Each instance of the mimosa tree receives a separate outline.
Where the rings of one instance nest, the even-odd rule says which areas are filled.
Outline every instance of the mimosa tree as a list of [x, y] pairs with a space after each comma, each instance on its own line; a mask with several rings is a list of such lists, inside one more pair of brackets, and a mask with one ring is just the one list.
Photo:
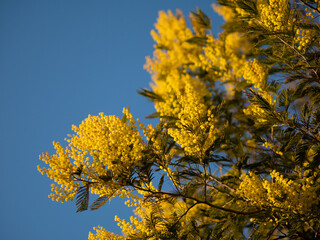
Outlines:
[[116, 217], [124, 236], [116, 235], [99, 226], [89, 235], [89, 239], [294, 239], [320, 239], [320, 47], [320, 27], [319, 23], [320, 5], [319, 0], [219, 0], [219, 5], [213, 5], [214, 10], [224, 17], [223, 32], [216, 37], [211, 33], [211, 20], [200, 10], [191, 13], [189, 18], [192, 28], [188, 27], [186, 19], [181, 12], [160, 12], [155, 28], [151, 33], [155, 43], [155, 49], [152, 57], [147, 57], [145, 68], [152, 76], [151, 89], [143, 89], [138, 92], [152, 101], [156, 111], [148, 116], [159, 120], [156, 126], [146, 126], [124, 108], [122, 117], [107, 116], [102, 113], [97, 116], [89, 116], [78, 126], [73, 126], [74, 134], [67, 137], [67, 144], [54, 143], [56, 154], [43, 153], [39, 158], [48, 165], [37, 170], [53, 179], [51, 199], [62, 202], [75, 200], [77, 211], [100, 209], [109, 199], [119, 196], [127, 199], [126, 204], [135, 210], [129, 222]]

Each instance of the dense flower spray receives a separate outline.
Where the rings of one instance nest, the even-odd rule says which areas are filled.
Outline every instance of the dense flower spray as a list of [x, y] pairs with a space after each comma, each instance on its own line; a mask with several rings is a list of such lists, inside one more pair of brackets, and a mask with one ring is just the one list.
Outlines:
[[[151, 90], [144, 89], [139, 92], [154, 102], [155, 110], [149, 117], [158, 118], [158, 124], [146, 126], [134, 118], [128, 109], [123, 109], [123, 117], [107, 116], [102, 113], [97, 116], [89, 116], [78, 126], [72, 126], [74, 134], [68, 136], [66, 145], [54, 142], [55, 154], [43, 153], [39, 158], [48, 166], [37, 169], [53, 180], [50, 199], [62, 202], [76, 200], [77, 211], [96, 210], [115, 197], [126, 198], [126, 205], [134, 209], [134, 215], [127, 220], [115, 216], [123, 236], [115, 235], [99, 225], [89, 234], [89, 240], [125, 239], [320, 239], [320, 81], [319, 62], [320, 56], [319, 28], [320, 1], [260, 0], [218, 0], [219, 5], [213, 5], [214, 10], [225, 19], [222, 32], [217, 35], [212, 34], [210, 18], [200, 9], [190, 13], [190, 27], [182, 12], [160, 11], [158, 20], [151, 34], [155, 42], [153, 56], [146, 58], [145, 68], [152, 76]], [[89, 205], [89, 195], [97, 196]]]

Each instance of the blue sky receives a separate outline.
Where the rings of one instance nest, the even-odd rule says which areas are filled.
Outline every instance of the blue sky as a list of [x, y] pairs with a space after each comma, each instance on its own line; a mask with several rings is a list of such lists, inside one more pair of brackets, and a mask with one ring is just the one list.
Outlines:
[[73, 202], [64, 204], [51, 201], [48, 197], [51, 180], [37, 172], [36, 166], [41, 163], [38, 157], [43, 151], [53, 153], [52, 140], [63, 142], [67, 134], [71, 133], [72, 124], [77, 125], [90, 114], [94, 115], [103, 112], [108, 115], [121, 115], [122, 108], [129, 106], [135, 118], [142, 118], [154, 111], [152, 104], [135, 92], [140, 88], [148, 88], [151, 78], [143, 68], [145, 56], [152, 55], [154, 42], [149, 34], [158, 16], [158, 10], [181, 9], [186, 16], [190, 10], [195, 10], [197, 6], [213, 19], [214, 33], [222, 23], [222, 19], [212, 12], [211, 0], [163, 0], [159, 1], [141, 0], [137, 1], [79, 0], [0, 0], [0, 80], [1, 116], [0, 121], [1, 145], [1, 170], [0, 227], [2, 239], [48, 239], [87, 239], [88, 233], [94, 226], [101, 225], [111, 231], [121, 233], [114, 220], [115, 213], [121, 218], [129, 217], [132, 210], [123, 205], [122, 201], [116, 199], [99, 210], [77, 213]]

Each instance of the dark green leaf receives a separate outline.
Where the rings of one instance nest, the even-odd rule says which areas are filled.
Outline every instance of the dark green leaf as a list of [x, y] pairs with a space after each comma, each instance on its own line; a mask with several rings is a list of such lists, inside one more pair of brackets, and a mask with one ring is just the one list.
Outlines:
[[256, 105], [260, 108], [264, 110], [264, 113], [259, 116], [267, 120], [268, 121], [264, 124], [270, 125], [273, 125], [281, 121], [281, 118], [279, 114], [275, 111], [274, 107], [269, 104], [267, 100], [265, 100], [262, 96], [250, 89], [249, 92], [247, 90], [246, 94], [248, 98], [251, 103]]
[[198, 8], [197, 7], [197, 12], [192, 12], [191, 10], [192, 20], [193, 20], [192, 22], [194, 26], [194, 27], [203, 29], [207, 30], [211, 29], [211, 21], [209, 17], [202, 11]]
[[123, 114], [123, 116], [121, 120], [123, 123], [127, 123], [127, 119], [128, 121], [127, 116], [126, 114]]
[[313, 156], [312, 162], [310, 164], [310, 169], [312, 169], [313, 170], [318, 168], [320, 164], [320, 148], [318, 147], [315, 154]]
[[157, 102], [164, 101], [162, 97], [161, 96], [157, 94], [152, 91], [145, 89], [141, 89], [137, 91], [137, 93], [147, 98], [153, 102]]
[[163, 185], [165, 174], [163, 173], [159, 181], [158, 187], [158, 191], [161, 191]]
[[241, 1], [237, 1], [237, 6], [242, 9], [251, 14], [257, 15], [258, 13], [258, 11], [256, 5], [254, 1], [246, 0], [239, 0]]
[[79, 212], [84, 211], [88, 209], [89, 199], [89, 186], [87, 185], [88, 186], [83, 186], [79, 187], [79, 188], [76, 195], [76, 203], [77, 211], [75, 212]]
[[112, 196], [113, 194], [110, 195], [102, 196], [96, 199], [90, 206], [90, 210], [96, 210], [103, 206]]
[[185, 41], [191, 44], [195, 44], [201, 46], [206, 46], [207, 41], [207, 37], [201, 37], [197, 36], [193, 37]]
[[305, 162], [307, 158], [307, 153], [310, 147], [310, 143], [309, 142], [306, 142], [298, 144], [296, 152], [295, 160], [297, 164], [299, 164], [301, 167], [304, 161]]
[[150, 114], [144, 118], [149, 119], [159, 118], [160, 117], [160, 113], [159, 112], [155, 112], [151, 114]]

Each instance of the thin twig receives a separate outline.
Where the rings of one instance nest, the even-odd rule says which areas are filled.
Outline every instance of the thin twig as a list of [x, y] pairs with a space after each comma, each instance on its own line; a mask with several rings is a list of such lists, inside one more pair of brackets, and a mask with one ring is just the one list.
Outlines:
[[193, 205], [188, 208], [185, 212], [185, 213], [182, 214], [179, 218], [171, 227], [172, 229], [176, 224], [180, 223], [179, 222], [189, 211], [190, 210], [196, 205], [199, 203], [194, 203]]
[[300, 1], [302, 2], [307, 6], [312, 9], [318, 12], [319, 13], [320, 13], [318, 9], [319, 8], [314, 7], [303, 0]]
[[215, 177], [211, 175], [212, 176], [208, 176], [211, 178], [216, 182], [230, 190], [231, 192], [235, 192], [236, 190], [233, 188], [222, 182]]
[[272, 235], [277, 228], [278, 228], [279, 224], [279, 222], [268, 234], [267, 240], [269, 240]]
[[140, 187], [133, 184], [131, 186], [139, 190], [147, 192], [154, 195], [154, 196], [159, 195], [167, 195], [176, 197], [180, 197], [192, 200], [199, 204], [201, 203], [209, 206], [213, 208], [218, 209], [223, 211], [241, 215], [253, 215], [261, 212], [265, 210], [264, 209], [260, 209], [250, 212], [244, 212], [231, 209], [216, 205], [211, 203], [207, 201], [200, 200], [196, 198], [191, 196], [187, 196], [180, 193], [176, 193], [164, 192], [162, 191], [156, 192], [150, 189], [145, 189]]

